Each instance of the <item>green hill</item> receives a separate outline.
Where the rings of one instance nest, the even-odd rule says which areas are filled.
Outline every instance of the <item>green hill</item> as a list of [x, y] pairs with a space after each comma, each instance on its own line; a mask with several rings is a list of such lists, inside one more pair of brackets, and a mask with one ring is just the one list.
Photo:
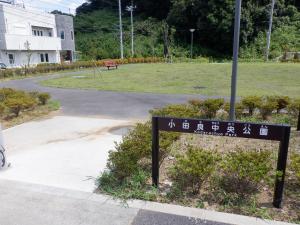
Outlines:
[[[194, 50], [195, 56], [209, 56], [223, 58], [231, 58], [234, 14], [234, 0], [221, 1], [217, 0], [206, 1], [202, 0], [178, 0], [168, 1], [134, 0], [137, 7], [134, 18], [135, 32], [135, 57], [156, 56], [163, 56], [167, 48], [172, 55], [178, 57], [188, 57], [190, 50], [190, 28], [195, 28]], [[119, 26], [117, 1], [113, 2], [102, 0], [91, 0], [78, 8], [75, 23], [77, 50], [81, 51], [84, 59], [118, 58], [120, 54], [119, 45]], [[243, 1], [243, 7], [241, 25], [241, 56], [247, 58], [262, 58], [265, 50], [265, 38], [268, 24], [270, 5], [270, 0], [257, 1], [253, 0]], [[300, 45], [300, 18], [299, 3], [291, 0], [278, 0], [275, 7], [273, 33], [271, 49], [271, 57], [275, 58], [287, 51], [299, 51]], [[129, 13], [124, 9], [131, 1], [123, 0], [123, 11], [125, 56], [130, 58], [131, 54], [130, 37], [131, 39]]]

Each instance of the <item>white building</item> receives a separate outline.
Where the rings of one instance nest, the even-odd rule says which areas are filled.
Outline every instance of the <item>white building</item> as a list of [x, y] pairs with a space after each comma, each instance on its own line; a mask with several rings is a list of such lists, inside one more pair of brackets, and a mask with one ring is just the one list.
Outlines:
[[[62, 46], [62, 42], [65, 42], [66, 35], [64, 30], [58, 30], [56, 24], [57, 20], [57, 16], [49, 13], [29, 10], [12, 4], [0, 3], [0, 62], [4, 63], [9, 67], [21, 67], [29, 64], [32, 65], [36, 65], [42, 63], [59, 63], [63, 60], [61, 54], [63, 51]], [[72, 41], [74, 43], [73, 23], [72, 26]], [[74, 48], [70, 50], [75, 51], [75, 43]], [[74, 19], [69, 16], [64, 16], [70, 18]]]

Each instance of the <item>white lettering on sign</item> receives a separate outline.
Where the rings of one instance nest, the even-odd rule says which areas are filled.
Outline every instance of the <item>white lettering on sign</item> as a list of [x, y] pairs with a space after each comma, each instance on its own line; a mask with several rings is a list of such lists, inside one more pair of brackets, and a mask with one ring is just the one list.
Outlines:
[[182, 125], [182, 128], [186, 130], [188, 130], [190, 127], [190, 125], [188, 121], [186, 119], [185, 121]]
[[251, 125], [249, 124], [245, 124], [245, 126], [243, 130], [243, 134], [251, 135], [249, 134], [251, 134]]
[[234, 134], [235, 132], [235, 128], [233, 123], [228, 123], [227, 132], [227, 133]]
[[220, 129], [219, 123], [217, 122], [212, 122], [212, 130], [216, 132], [217, 131]]
[[202, 122], [199, 122], [198, 126], [197, 124], [197, 131], [204, 131], [204, 124]]
[[173, 118], [169, 123], [168, 126], [172, 129], [173, 127], [174, 129], [176, 125], [175, 124]]
[[260, 135], [263, 136], [268, 136], [268, 133], [269, 131], [267, 126], [261, 126], [260, 131]]

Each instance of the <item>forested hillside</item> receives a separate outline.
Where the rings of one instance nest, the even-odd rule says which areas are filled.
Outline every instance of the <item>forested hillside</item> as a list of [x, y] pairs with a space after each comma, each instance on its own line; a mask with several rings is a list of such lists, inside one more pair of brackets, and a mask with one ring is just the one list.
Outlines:
[[[164, 37], [167, 32], [171, 54], [178, 57], [189, 57], [190, 28], [195, 28], [195, 56], [231, 57], [234, 15], [234, 0], [155, 0], [134, 0], [133, 4], [137, 6], [135, 13], [136, 56], [162, 56], [164, 52]], [[90, 0], [77, 9], [77, 14], [75, 18], [75, 27], [77, 42], [77, 47], [82, 53], [85, 58], [119, 58], [118, 0]], [[262, 58], [265, 50], [271, 0], [243, 0], [241, 31], [241, 56], [249, 58]], [[271, 51], [271, 58], [278, 57], [286, 51], [300, 51], [300, 1], [294, 0], [277, 0], [274, 15], [274, 21]], [[130, 57], [130, 32], [129, 13], [124, 9], [131, 4], [131, 0], [122, 0], [124, 25], [125, 55]]]

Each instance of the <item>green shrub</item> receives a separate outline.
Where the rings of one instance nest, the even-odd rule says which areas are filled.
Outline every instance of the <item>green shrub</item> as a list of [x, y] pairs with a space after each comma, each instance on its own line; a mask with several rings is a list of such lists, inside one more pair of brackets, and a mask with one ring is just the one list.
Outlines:
[[138, 170], [133, 172], [130, 176], [125, 179], [121, 181], [117, 178], [109, 171], [105, 171], [97, 180], [97, 184], [100, 190], [103, 192], [111, 195], [125, 201], [129, 199], [140, 199], [150, 201], [156, 200], [156, 194], [157, 194], [155, 190], [149, 190], [149, 184], [147, 183], [150, 177], [150, 174], [142, 170]]
[[[236, 103], [235, 108], [235, 109], [236, 118], [240, 119], [242, 116], [244, 112], [245, 107], [244, 106], [242, 103]], [[225, 103], [224, 105], [224, 109], [229, 115], [230, 111], [230, 103]]]
[[49, 93], [40, 93], [39, 95], [38, 93], [38, 98], [41, 105], [46, 105], [49, 99], [51, 98]]
[[281, 110], [287, 108], [288, 105], [290, 104], [291, 100], [288, 96], [275, 96], [274, 99], [277, 103], [277, 109], [276, 107], [277, 113], [280, 113]]
[[4, 113], [6, 109], [6, 108], [5, 104], [1, 102], [0, 105], [0, 117], [3, 117]]
[[[115, 150], [109, 152], [109, 157], [107, 167], [114, 175], [117, 179], [122, 180], [132, 174], [139, 169], [142, 169], [149, 172], [151, 169], [151, 155], [152, 135], [151, 124], [152, 123], [148, 122], [143, 124], [137, 124], [135, 128], [130, 131], [123, 139], [121, 143], [116, 144]], [[174, 141], [178, 139], [179, 134], [173, 133], [160, 132], [160, 162], [162, 162], [167, 155], [170, 150], [169, 147]]]
[[208, 99], [204, 101], [201, 107], [202, 112], [205, 117], [211, 119], [216, 117], [216, 115], [217, 111], [221, 109], [221, 108], [224, 104], [224, 99]]
[[185, 104], [180, 104], [176, 105], [169, 105], [165, 107], [164, 108], [151, 110], [150, 113], [153, 116], [171, 117], [186, 118], [200, 118], [201, 116], [199, 110], [191, 105]]
[[194, 107], [200, 110], [201, 107], [203, 103], [203, 100], [197, 99], [192, 99], [188, 101], [189, 104]]
[[18, 95], [14, 97], [11, 97], [5, 100], [4, 103], [7, 106], [11, 113], [12, 113], [17, 117], [18, 117], [21, 111], [27, 109], [33, 108], [34, 107], [36, 103], [34, 99], [28, 96], [24, 95], [25, 96], [19, 95]]
[[268, 96], [264, 96], [266, 97], [263, 97], [261, 103], [259, 107], [260, 113], [262, 117], [263, 120], [267, 120], [269, 116], [271, 116], [273, 111], [277, 109], [278, 109], [278, 104], [276, 100], [276, 98]]
[[248, 111], [249, 112], [249, 116], [252, 116], [256, 108], [258, 108], [261, 104], [262, 100], [261, 97], [255, 96], [247, 96], [249, 97], [244, 97], [241, 102]]
[[221, 166], [223, 172], [223, 176], [221, 180], [221, 188], [227, 192], [235, 192], [240, 195], [252, 194], [254, 190], [256, 190], [259, 183], [268, 176], [272, 168], [271, 151], [258, 151], [254, 150], [248, 151], [238, 150], [226, 154]]
[[293, 170], [295, 174], [297, 179], [298, 179], [298, 180], [300, 184], [300, 154], [292, 154], [291, 159], [291, 164], [292, 170]]
[[300, 108], [300, 98], [296, 99], [295, 99], [292, 101], [291, 102], [288, 107], [288, 110], [290, 114], [294, 116], [298, 116]]
[[199, 149], [189, 146], [187, 151], [185, 155], [180, 155], [176, 157], [176, 162], [173, 168], [171, 168], [170, 172], [172, 179], [181, 189], [186, 190], [191, 190], [193, 194], [197, 194], [205, 181], [209, 178], [214, 171], [216, 167], [216, 163], [218, 159], [218, 155], [216, 152], [203, 150], [204, 149]]

